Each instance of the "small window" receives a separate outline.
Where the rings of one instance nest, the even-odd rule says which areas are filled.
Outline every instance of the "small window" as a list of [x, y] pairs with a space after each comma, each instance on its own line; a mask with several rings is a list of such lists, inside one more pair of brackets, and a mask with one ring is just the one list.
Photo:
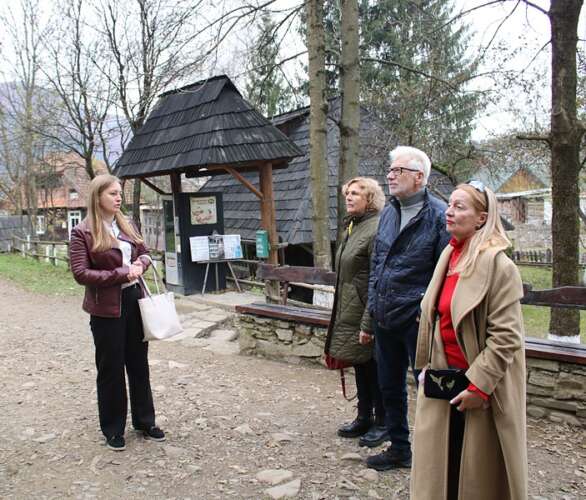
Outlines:
[[78, 192], [74, 190], [70, 190], [69, 192], [69, 196], [70, 200], [75, 200], [79, 198], [79, 194]]
[[45, 216], [43, 215], [37, 215], [36, 234], [44, 234], [45, 232]]

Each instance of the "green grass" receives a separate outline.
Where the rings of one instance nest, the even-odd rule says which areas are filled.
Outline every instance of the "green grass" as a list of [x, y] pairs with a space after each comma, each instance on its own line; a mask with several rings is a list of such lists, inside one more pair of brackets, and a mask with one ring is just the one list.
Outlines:
[[[522, 306], [523, 312], [526, 335], [534, 337], [545, 338], [549, 330], [550, 312], [550, 308], [538, 306]], [[523, 282], [532, 284], [535, 290], [551, 288], [552, 280], [552, 273], [551, 268], [545, 267], [519, 266]], [[586, 344], [586, 311], [580, 311], [580, 326], [581, 342]]]
[[79, 295], [83, 292], [83, 288], [75, 282], [71, 273], [62, 261], [57, 267], [47, 263], [37, 261], [31, 258], [24, 258], [17, 254], [0, 254], [0, 277], [15, 283], [30, 291], [46, 295], [71, 296]]

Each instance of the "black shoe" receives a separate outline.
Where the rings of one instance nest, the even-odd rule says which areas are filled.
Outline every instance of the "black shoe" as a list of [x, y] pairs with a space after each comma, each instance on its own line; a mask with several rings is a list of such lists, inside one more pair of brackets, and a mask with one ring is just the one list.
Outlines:
[[126, 449], [124, 437], [120, 436], [113, 436], [109, 438], [106, 438], [106, 446], [110, 449], [116, 451], [122, 451]]
[[165, 434], [159, 427], [155, 426], [151, 426], [150, 428], [146, 429], [138, 429], [142, 433], [145, 439], [154, 441], [161, 442], [166, 440]]
[[390, 440], [387, 430], [385, 426], [373, 425], [368, 432], [361, 437], [359, 441], [359, 446], [365, 446], [371, 448], [376, 447], [380, 445], [384, 442]]
[[378, 454], [368, 457], [366, 460], [367, 467], [380, 471], [384, 471], [399, 468], [411, 468], [411, 450], [400, 452], [398, 452], [390, 447]]
[[349, 423], [343, 425], [339, 428], [337, 432], [338, 436], [346, 438], [353, 438], [361, 436], [367, 433], [370, 428], [372, 424], [372, 420], [369, 416], [365, 418], [360, 416], [353, 421]]

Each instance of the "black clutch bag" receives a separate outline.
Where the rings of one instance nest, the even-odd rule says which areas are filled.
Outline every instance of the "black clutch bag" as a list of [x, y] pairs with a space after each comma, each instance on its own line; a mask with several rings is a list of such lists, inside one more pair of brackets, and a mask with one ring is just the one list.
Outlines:
[[451, 369], [432, 369], [428, 368], [425, 372], [424, 377], [424, 393], [426, 397], [436, 399], [451, 400], [468, 387], [469, 382], [465, 374], [465, 370]]

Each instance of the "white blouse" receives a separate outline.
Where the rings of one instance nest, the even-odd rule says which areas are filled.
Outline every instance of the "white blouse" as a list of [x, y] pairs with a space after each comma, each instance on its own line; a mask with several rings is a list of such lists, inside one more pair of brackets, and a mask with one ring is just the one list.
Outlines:
[[[115, 219], [114, 219], [111, 226], [108, 227], [112, 235], [117, 239], [119, 247], [122, 253], [123, 261], [123, 265], [130, 267], [131, 263], [132, 248], [130, 243], [119, 238], [121, 231], [117, 224]], [[138, 280], [134, 280], [128, 283], [124, 283], [120, 286], [123, 288], [134, 285], [134, 284], [138, 283]]]

